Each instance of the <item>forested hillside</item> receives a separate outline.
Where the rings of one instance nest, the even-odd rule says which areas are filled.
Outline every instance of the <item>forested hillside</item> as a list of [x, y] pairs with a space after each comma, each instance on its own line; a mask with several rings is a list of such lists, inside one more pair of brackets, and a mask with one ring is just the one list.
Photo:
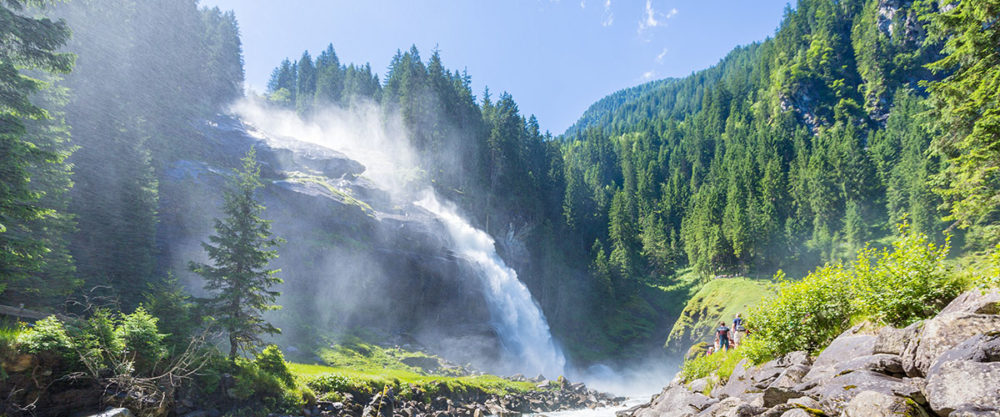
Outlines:
[[270, 99], [306, 114], [329, 103], [348, 104], [355, 96], [379, 101], [385, 110], [401, 112], [427, 174], [441, 192], [457, 201], [495, 236], [508, 237], [499, 242], [556, 325], [556, 332], [581, 337], [579, 311], [568, 317], [566, 307], [588, 299], [602, 331], [588, 336], [624, 347], [653, 342], [680, 310], [671, 306], [688, 297], [677, 271], [690, 267], [701, 275], [740, 274], [768, 276], [780, 268], [797, 275], [823, 262], [847, 258], [866, 244], [891, 236], [902, 221], [940, 241], [948, 232], [960, 248], [986, 248], [997, 241], [993, 228], [997, 204], [978, 205], [975, 217], [966, 215], [964, 194], [976, 188], [962, 182], [989, 181], [948, 164], [947, 159], [961, 153], [939, 137], [955, 128], [939, 121], [947, 100], [941, 94], [929, 99], [930, 91], [954, 74], [957, 62], [942, 60], [949, 33], [937, 2], [804, 0], [788, 10], [773, 39], [735, 49], [716, 66], [681, 79], [661, 80], [617, 92], [597, 102], [558, 139], [542, 133], [533, 117], [524, 118], [510, 95], [472, 94], [468, 74], [446, 71], [436, 50], [425, 65], [415, 47], [396, 54], [381, 84], [366, 65], [341, 65], [331, 45], [314, 60], [308, 52], [275, 68], [267, 91]]
[[[971, 162], [947, 160], [969, 143], [956, 138], [973, 132], [966, 105], [983, 110], [983, 101], [954, 107], [955, 90], [942, 88], [963, 75], [954, 72], [961, 61], [941, 53], [966, 49], [971, 41], [955, 42], [944, 49], [951, 21], [939, 16], [939, 2], [805, 0], [790, 8], [774, 38], [733, 51], [716, 66], [683, 79], [651, 83], [613, 94], [593, 105], [563, 137], [567, 172], [567, 213], [570, 224], [580, 224], [585, 241], [596, 241], [605, 252], [594, 261], [609, 264], [616, 279], [669, 277], [671, 269], [688, 265], [706, 274], [769, 273], [780, 268], [796, 270], [849, 256], [862, 245], [893, 233], [894, 225], [907, 220], [918, 231], [941, 239], [946, 230], [971, 248], [988, 247], [997, 240], [992, 224], [996, 223], [997, 207], [984, 196], [974, 197], [983, 204], [970, 216], [965, 193], [974, 189], [996, 196], [987, 159], [976, 156], [977, 174], [970, 173]], [[970, 181], [986, 188], [967, 187]], [[585, 192], [573, 191], [581, 183]]]

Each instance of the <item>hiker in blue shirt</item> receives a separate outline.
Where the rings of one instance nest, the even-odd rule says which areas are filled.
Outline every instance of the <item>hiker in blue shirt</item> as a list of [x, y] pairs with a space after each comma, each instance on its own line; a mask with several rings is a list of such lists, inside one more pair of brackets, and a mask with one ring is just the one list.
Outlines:
[[748, 330], [744, 326], [744, 320], [738, 312], [733, 321], [733, 328], [734, 334], [733, 340], [734, 348], [739, 346], [746, 335]]
[[728, 351], [730, 347], [729, 336], [730, 329], [726, 326], [724, 322], [720, 322], [719, 326], [716, 330], [717, 339], [719, 343], [720, 349], [724, 349]]

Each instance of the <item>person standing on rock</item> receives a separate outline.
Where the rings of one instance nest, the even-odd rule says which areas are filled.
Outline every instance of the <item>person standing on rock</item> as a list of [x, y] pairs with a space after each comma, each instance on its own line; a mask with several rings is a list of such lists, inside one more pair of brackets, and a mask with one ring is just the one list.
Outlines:
[[724, 349], [728, 351], [730, 347], [729, 336], [730, 329], [726, 326], [724, 322], [720, 322], [719, 326], [716, 330], [717, 339], [719, 343], [719, 350]]
[[744, 320], [739, 312], [733, 320], [733, 332], [734, 330], [733, 344], [734, 348], [739, 346], [743, 340], [746, 335], [747, 331], [744, 325]]

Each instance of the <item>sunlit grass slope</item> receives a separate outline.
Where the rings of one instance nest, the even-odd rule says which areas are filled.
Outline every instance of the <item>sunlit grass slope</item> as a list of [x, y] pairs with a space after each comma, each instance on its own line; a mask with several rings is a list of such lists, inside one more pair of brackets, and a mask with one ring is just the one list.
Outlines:
[[729, 327], [737, 313], [745, 313], [749, 307], [755, 304], [768, 293], [767, 285], [768, 281], [755, 280], [744, 278], [717, 278], [708, 282], [690, 298], [680, 316], [669, 333], [666, 344], [667, 349], [674, 352], [683, 352], [692, 344], [702, 341], [710, 341], [714, 330], [720, 321], [725, 321]]

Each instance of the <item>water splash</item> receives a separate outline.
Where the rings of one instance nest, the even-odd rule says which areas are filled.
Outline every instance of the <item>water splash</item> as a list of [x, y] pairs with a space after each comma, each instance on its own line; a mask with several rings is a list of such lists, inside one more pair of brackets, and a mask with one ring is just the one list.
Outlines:
[[401, 119], [385, 114], [376, 103], [360, 102], [349, 108], [332, 107], [316, 113], [306, 122], [295, 112], [272, 107], [253, 99], [246, 99], [233, 105], [232, 111], [259, 133], [259, 138], [282, 148], [281, 137], [314, 144], [341, 152], [366, 166], [365, 176], [371, 178], [378, 186], [392, 195], [394, 200], [403, 203], [412, 202], [435, 215], [444, 225], [455, 247], [450, 249], [480, 269], [478, 278], [482, 281], [493, 327], [504, 345], [506, 358], [493, 372], [534, 374], [539, 372], [552, 378], [563, 374], [566, 360], [553, 338], [543, 313], [515, 272], [497, 255], [493, 239], [485, 232], [474, 227], [459, 214], [451, 203], [441, 201], [414, 173], [418, 168], [416, 155], [410, 147]]
[[565, 357], [552, 338], [548, 324], [543, 313], [532, 297], [528, 289], [518, 278], [516, 271], [509, 267], [496, 252], [493, 239], [485, 232], [472, 226], [449, 204], [442, 204], [433, 192], [429, 191], [416, 204], [437, 216], [447, 228], [455, 246], [453, 250], [460, 256], [476, 265], [481, 271], [480, 278], [483, 282], [492, 320], [492, 325], [505, 345], [509, 358], [501, 371], [509, 373], [519, 372], [526, 373], [540, 372], [552, 378], [564, 374]]

